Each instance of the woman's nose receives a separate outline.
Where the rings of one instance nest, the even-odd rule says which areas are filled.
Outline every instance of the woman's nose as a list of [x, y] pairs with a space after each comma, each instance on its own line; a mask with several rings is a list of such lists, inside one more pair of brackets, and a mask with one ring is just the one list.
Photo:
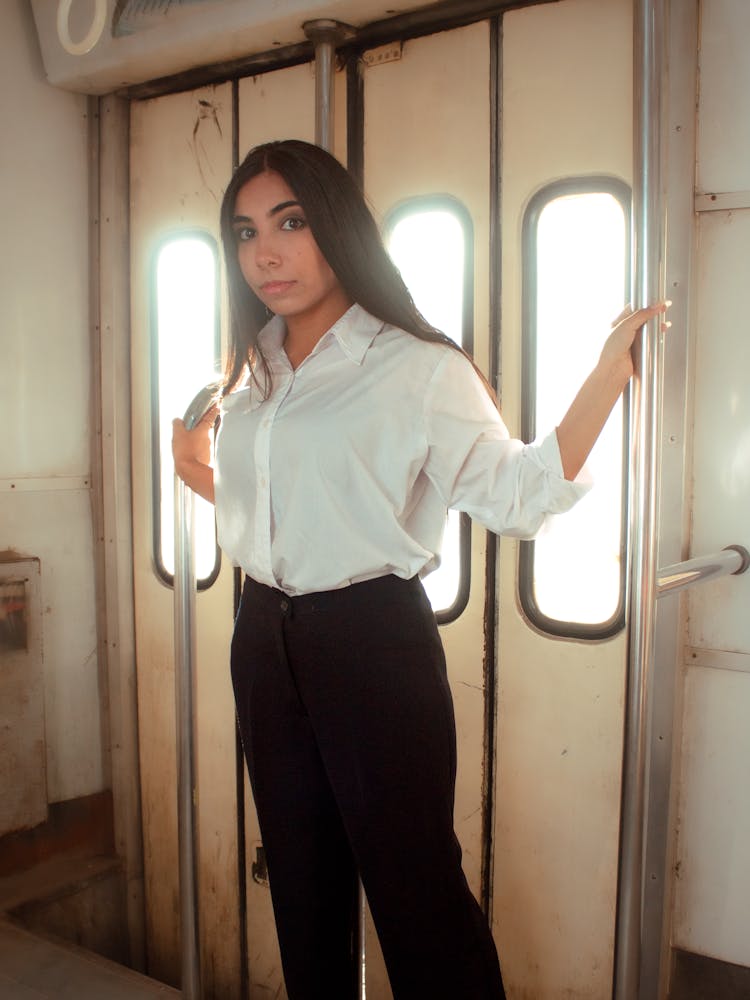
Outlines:
[[275, 240], [272, 236], [265, 236], [257, 235], [255, 243], [255, 254], [257, 263], [263, 266], [279, 262], [279, 255]]

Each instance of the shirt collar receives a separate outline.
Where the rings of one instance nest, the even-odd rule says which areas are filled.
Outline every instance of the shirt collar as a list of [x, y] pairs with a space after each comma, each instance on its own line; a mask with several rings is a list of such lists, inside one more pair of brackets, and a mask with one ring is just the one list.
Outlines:
[[[314, 353], [323, 347], [325, 342], [335, 338], [345, 355], [357, 365], [361, 365], [368, 350], [375, 338], [385, 325], [383, 321], [371, 315], [355, 302], [324, 335], [316, 346]], [[277, 361], [282, 361], [285, 325], [282, 317], [274, 315], [258, 335], [258, 342], [271, 367]]]
[[371, 315], [355, 302], [328, 332], [326, 336], [333, 335], [348, 358], [358, 365], [361, 365], [368, 350], [375, 338], [385, 325], [383, 321]]

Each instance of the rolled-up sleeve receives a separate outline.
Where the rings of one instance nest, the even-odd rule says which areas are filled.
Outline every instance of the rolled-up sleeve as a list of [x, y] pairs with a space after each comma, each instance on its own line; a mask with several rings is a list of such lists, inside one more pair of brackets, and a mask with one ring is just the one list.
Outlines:
[[436, 369], [426, 392], [424, 415], [428, 454], [424, 470], [447, 506], [465, 512], [493, 532], [524, 538], [534, 537], [543, 526], [548, 516], [563, 513], [571, 508], [592, 486], [586, 469], [572, 482], [564, 478], [556, 431], [552, 431], [531, 445], [512, 438], [494, 404], [468, 360], [458, 352], [448, 349]]

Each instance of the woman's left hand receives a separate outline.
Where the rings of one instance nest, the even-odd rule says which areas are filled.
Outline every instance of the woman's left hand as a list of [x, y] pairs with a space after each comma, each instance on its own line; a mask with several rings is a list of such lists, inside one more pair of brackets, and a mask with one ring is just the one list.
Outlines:
[[[632, 349], [638, 331], [650, 320], [665, 313], [671, 302], [665, 301], [636, 311], [628, 305], [612, 324], [612, 330], [604, 344], [598, 363], [584, 383], [557, 429], [557, 434], [564, 475], [567, 479], [575, 478], [597, 439], [613, 406], [634, 372]], [[660, 326], [664, 332], [670, 325], [663, 319]]]
[[[623, 384], [629, 380], [633, 373], [633, 362], [632, 349], [637, 333], [645, 324], [656, 316], [665, 314], [671, 303], [670, 299], [635, 311], [628, 305], [612, 323], [612, 330], [603, 347], [599, 363], [605, 371], [621, 374]], [[662, 331], [666, 331], [671, 324], [663, 320], [661, 327]]]

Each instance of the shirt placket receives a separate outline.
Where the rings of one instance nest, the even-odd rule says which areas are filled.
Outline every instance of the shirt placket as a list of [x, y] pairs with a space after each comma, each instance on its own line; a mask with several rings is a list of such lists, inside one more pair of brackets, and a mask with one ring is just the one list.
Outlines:
[[273, 395], [264, 408], [265, 412], [255, 437], [254, 460], [256, 491], [254, 534], [254, 553], [257, 564], [263, 578], [269, 583], [276, 585], [273, 569], [272, 556], [272, 519], [271, 496], [271, 435], [277, 414], [284, 402], [291, 392], [295, 381], [295, 373], [280, 375], [275, 373], [276, 387]]

